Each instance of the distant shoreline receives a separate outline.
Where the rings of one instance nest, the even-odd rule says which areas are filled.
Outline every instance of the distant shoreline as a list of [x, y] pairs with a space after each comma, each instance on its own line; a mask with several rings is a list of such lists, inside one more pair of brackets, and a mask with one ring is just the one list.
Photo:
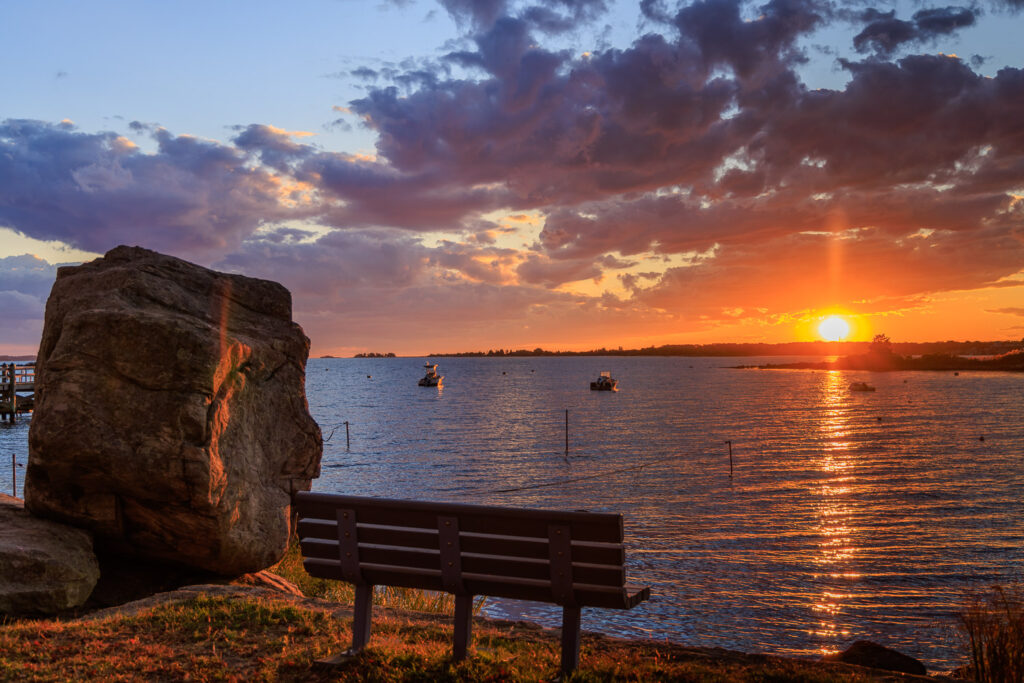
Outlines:
[[[438, 358], [461, 357], [501, 357], [592, 356], [741, 357], [774, 356], [851, 356], [868, 352], [872, 342], [860, 342], [798, 342], [776, 343], [718, 343], [698, 345], [667, 345], [646, 347], [637, 349], [611, 349], [603, 348], [584, 351], [551, 351], [540, 348], [530, 349], [492, 349], [487, 351], [445, 352], [401, 357], [431, 357]], [[1024, 341], [944, 341], [892, 343], [891, 348], [894, 353], [906, 356], [999, 356], [1024, 347]], [[397, 357], [392, 353], [362, 352], [354, 355], [355, 358], [374, 358]], [[338, 356], [323, 354], [320, 358], [337, 358]]]
[[990, 358], [967, 358], [960, 356], [940, 354], [925, 355], [917, 357], [907, 357], [894, 354], [882, 355], [871, 353], [840, 358], [834, 361], [732, 366], [737, 369], [767, 369], [856, 370], [876, 372], [907, 371], [985, 371], [1024, 372], [1024, 352], [1012, 352]]

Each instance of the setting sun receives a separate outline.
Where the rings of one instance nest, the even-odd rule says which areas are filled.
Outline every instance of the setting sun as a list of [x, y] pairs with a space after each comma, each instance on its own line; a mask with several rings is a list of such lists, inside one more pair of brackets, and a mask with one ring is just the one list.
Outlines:
[[829, 341], [841, 341], [846, 338], [850, 331], [850, 324], [845, 320], [837, 316], [830, 316], [822, 321], [818, 327], [818, 332], [823, 339]]

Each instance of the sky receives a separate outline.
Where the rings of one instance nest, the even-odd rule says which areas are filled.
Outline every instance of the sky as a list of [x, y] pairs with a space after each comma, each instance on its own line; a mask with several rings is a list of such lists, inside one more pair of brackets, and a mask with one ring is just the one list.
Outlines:
[[779, 342], [816, 339], [818, 322], [836, 314], [850, 323], [852, 341], [883, 333], [895, 341], [1024, 339], [1024, 0], [913, 2], [581, 0], [309, 0], [299, 3], [65, 1], [0, 3], [0, 353], [35, 353], [56, 267], [91, 260], [120, 244], [139, 245], [223, 271], [276, 280], [292, 291], [295, 319], [310, 337], [312, 355], [390, 352], [405, 355], [496, 349], [589, 349], [722, 342]]

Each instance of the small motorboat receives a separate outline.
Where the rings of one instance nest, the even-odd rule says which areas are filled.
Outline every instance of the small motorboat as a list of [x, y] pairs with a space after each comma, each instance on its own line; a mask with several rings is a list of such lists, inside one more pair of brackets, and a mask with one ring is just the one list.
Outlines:
[[419, 386], [438, 387], [442, 386], [443, 376], [437, 374], [437, 364], [432, 364], [428, 362], [424, 366], [426, 373], [424, 377], [419, 380]]
[[865, 382], [853, 382], [848, 387], [850, 391], [863, 392], [872, 392], [877, 391], [875, 387]]
[[590, 390], [607, 391], [617, 391], [617, 380], [612, 378], [609, 371], [600, 372], [600, 375], [597, 380], [590, 383]]

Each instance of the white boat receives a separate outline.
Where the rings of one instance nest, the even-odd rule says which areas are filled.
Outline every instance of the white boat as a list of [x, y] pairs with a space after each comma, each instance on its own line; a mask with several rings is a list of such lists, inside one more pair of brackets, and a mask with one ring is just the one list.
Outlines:
[[426, 370], [426, 375], [417, 383], [421, 386], [436, 387], [440, 387], [445, 376], [438, 375], [436, 371], [438, 365], [427, 362], [424, 366]]
[[608, 391], [617, 391], [617, 380], [610, 377], [610, 372], [606, 371], [600, 373], [600, 375], [597, 380], [590, 383], [591, 390]]

